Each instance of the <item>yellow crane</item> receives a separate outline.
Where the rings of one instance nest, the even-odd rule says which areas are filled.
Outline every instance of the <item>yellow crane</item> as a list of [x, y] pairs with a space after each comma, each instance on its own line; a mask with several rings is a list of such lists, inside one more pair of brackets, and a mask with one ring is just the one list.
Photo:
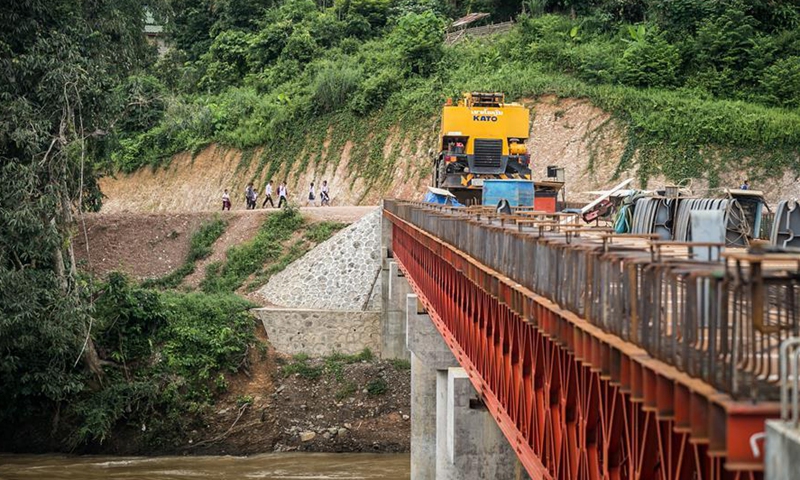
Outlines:
[[461, 197], [470, 190], [479, 192], [485, 179], [531, 179], [530, 158], [525, 143], [530, 131], [530, 110], [519, 103], [506, 103], [503, 93], [467, 92], [456, 105], [447, 104], [443, 108], [440, 137], [440, 150], [434, 170], [434, 186], [452, 191]]

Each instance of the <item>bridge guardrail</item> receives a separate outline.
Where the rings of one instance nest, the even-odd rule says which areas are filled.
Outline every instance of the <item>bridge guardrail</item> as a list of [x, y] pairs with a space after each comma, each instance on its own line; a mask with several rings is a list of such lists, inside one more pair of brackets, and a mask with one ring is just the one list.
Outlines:
[[647, 240], [630, 241], [631, 236], [597, 235], [588, 237], [562, 217], [520, 211], [511, 215], [500, 215], [480, 209], [456, 208], [387, 200], [384, 205], [387, 211], [451, 245], [530, 290], [554, 302], [600, 328], [644, 349], [652, 356], [712, 385], [736, 398], [779, 399], [781, 378], [779, 354], [781, 342], [799, 333], [798, 310], [800, 303], [800, 257], [795, 254], [728, 252], [722, 254], [722, 263], [694, 260], [686, 255], [687, 244], [674, 247]]

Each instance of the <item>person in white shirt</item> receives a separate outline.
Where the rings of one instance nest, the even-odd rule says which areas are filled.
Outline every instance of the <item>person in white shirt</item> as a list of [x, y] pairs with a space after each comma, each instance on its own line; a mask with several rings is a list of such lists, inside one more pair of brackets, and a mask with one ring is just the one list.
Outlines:
[[278, 208], [282, 207], [285, 202], [288, 207], [287, 190], [286, 183], [284, 180], [278, 188], [279, 202]]
[[222, 211], [226, 210], [226, 209], [230, 211], [231, 206], [230, 197], [227, 189], [225, 189], [223, 194], [222, 197]]
[[314, 182], [311, 182], [308, 197], [308, 205], [312, 206], [316, 206], [315, 199], [315, 191]]
[[273, 182], [271, 179], [267, 184], [265, 188], [265, 198], [262, 204], [262, 208], [266, 207], [267, 202], [269, 202], [272, 208], [275, 208], [272, 198], [273, 186], [272, 187]]
[[326, 180], [324, 180], [322, 184], [320, 194], [321, 202], [320, 206], [330, 206], [329, 188]]

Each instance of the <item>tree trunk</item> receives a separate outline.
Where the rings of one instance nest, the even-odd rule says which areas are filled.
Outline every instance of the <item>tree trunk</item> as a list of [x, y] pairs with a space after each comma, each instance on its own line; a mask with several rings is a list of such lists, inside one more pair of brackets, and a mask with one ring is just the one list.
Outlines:
[[[68, 276], [63, 261], [63, 255], [59, 247], [58, 254], [61, 260], [56, 264], [57, 273], [61, 279], [62, 289], [66, 295], [80, 296], [80, 288], [76, 281], [77, 271], [73, 244], [70, 232], [73, 223], [72, 206], [68, 195], [66, 177], [66, 171], [63, 176], [61, 188], [61, 224], [65, 226], [67, 241], [67, 251], [70, 261], [69, 272]], [[92, 338], [89, 323], [86, 327], [86, 337], [82, 356], [85, 366], [96, 378], [101, 385], [104, 378], [104, 374], [98, 354]], [[71, 284], [75, 288], [69, 288]]]

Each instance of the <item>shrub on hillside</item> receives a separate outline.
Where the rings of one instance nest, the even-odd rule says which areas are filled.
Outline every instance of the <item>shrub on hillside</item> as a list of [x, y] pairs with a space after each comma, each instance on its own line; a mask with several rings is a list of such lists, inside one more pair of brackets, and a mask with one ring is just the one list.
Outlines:
[[398, 87], [397, 79], [401, 76], [400, 72], [393, 68], [381, 69], [378, 73], [369, 76], [365, 79], [358, 90], [350, 97], [350, 106], [352, 111], [360, 115], [364, 115], [383, 106], [388, 98]]
[[325, 63], [318, 71], [314, 80], [313, 91], [313, 102], [317, 111], [326, 113], [342, 108], [347, 102], [352, 93], [358, 90], [363, 74], [359, 69], [351, 65], [335, 65], [331, 63]]
[[442, 56], [445, 22], [430, 11], [422, 14], [410, 13], [400, 19], [397, 26], [390, 35], [388, 41], [396, 50], [399, 55], [401, 68], [406, 68], [412, 73], [425, 76], [434, 72], [438, 63]]
[[678, 70], [680, 66], [680, 55], [677, 48], [670, 44], [658, 33], [648, 35], [643, 38], [638, 38], [630, 44], [625, 51], [619, 64], [620, 78], [624, 84], [639, 87], [667, 87], [676, 85], [678, 78]]
[[779, 60], [765, 70], [760, 82], [765, 94], [766, 99], [770, 104], [790, 108], [800, 108], [800, 56], [793, 56]]
[[201, 57], [202, 62], [205, 66], [205, 73], [200, 82], [200, 86], [211, 91], [219, 91], [228, 86], [240, 84], [242, 80], [248, 71], [248, 63], [247, 59], [250, 46], [251, 35], [237, 30], [231, 30], [220, 33], [214, 40], [208, 52]]

